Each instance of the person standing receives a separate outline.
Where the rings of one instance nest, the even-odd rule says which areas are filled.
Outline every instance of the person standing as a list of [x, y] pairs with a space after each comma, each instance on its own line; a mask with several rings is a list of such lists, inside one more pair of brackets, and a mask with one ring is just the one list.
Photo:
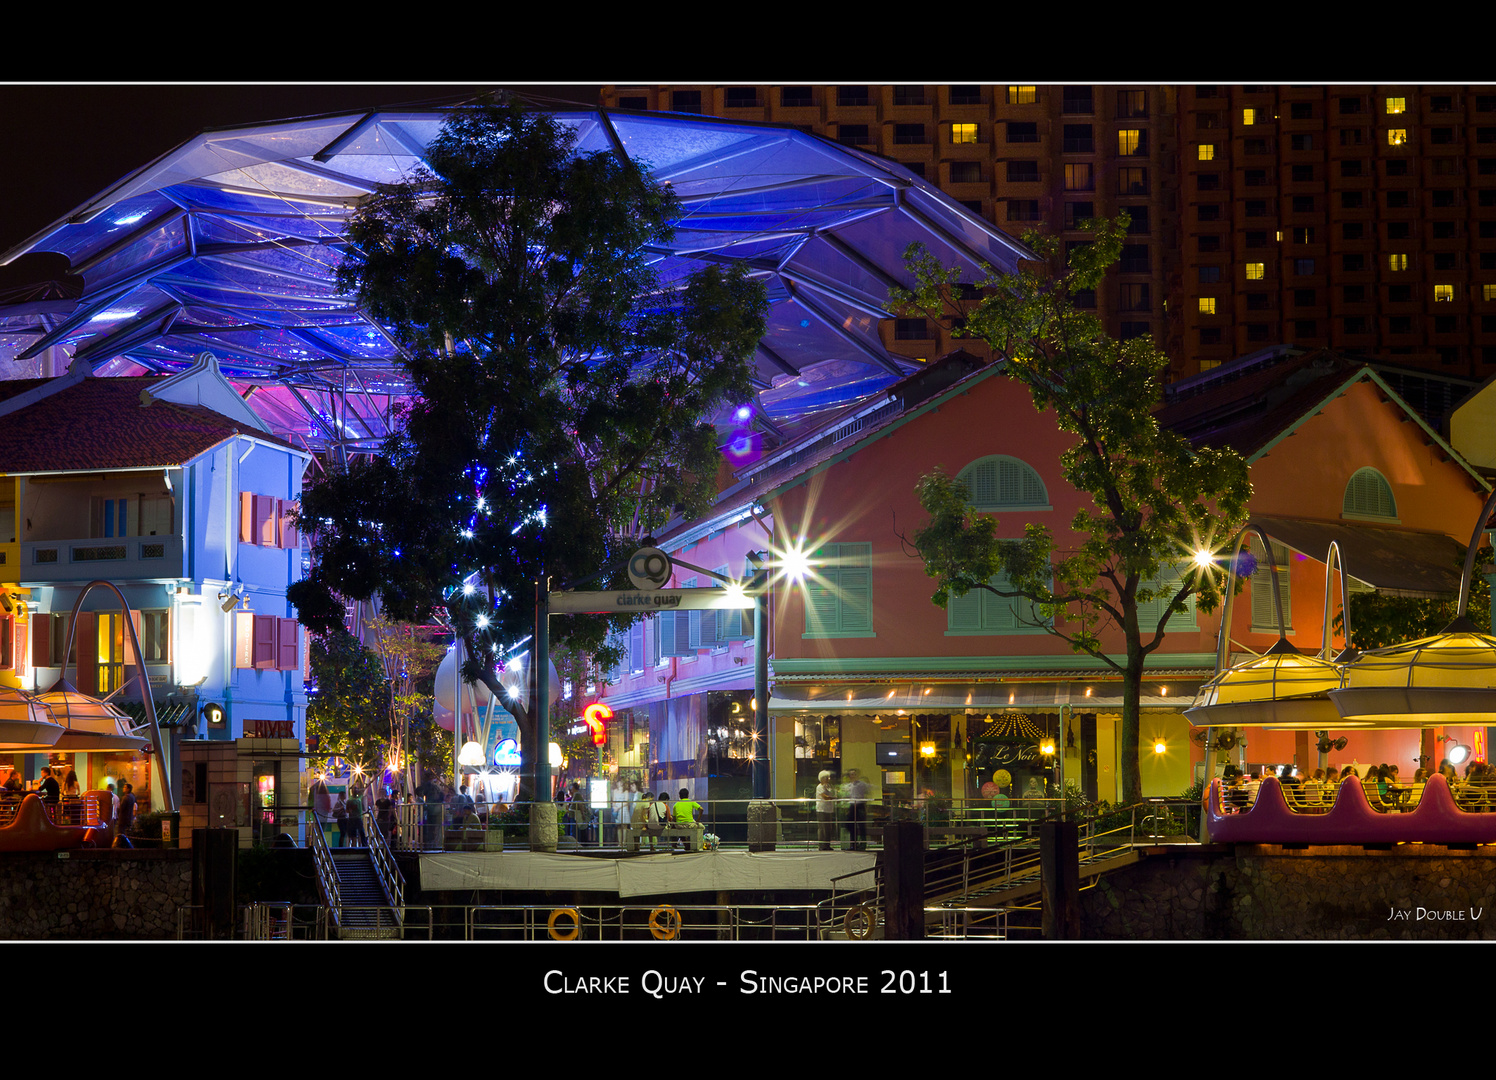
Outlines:
[[60, 800], [60, 785], [50, 767], [43, 767], [41, 771], [41, 778], [37, 790], [41, 797], [43, 802], [50, 805], [56, 805]]
[[815, 790], [815, 802], [818, 825], [819, 851], [831, 851], [836, 838], [836, 808], [837, 798], [831, 772], [823, 769], [818, 775], [818, 784]]
[[126, 835], [132, 827], [135, 816], [137, 801], [133, 793], [133, 785], [127, 782], [121, 787], [124, 793], [121, 798], [118, 812], [119, 832]]
[[363, 816], [364, 810], [361, 787], [355, 786], [352, 790], [348, 804], [349, 840], [350, 846], [361, 846], [367, 843], [363, 825]]
[[336, 798], [332, 810], [332, 814], [337, 830], [337, 839], [336, 846], [341, 848], [344, 844], [348, 830], [347, 823], [348, 810], [347, 805], [341, 792]]
[[859, 769], [850, 769], [847, 774], [848, 822], [851, 841], [851, 850], [858, 851], [866, 850], [866, 814], [869, 785], [861, 779]]
[[633, 834], [632, 842], [629, 846], [630, 851], [639, 846], [639, 842], [646, 834], [649, 839], [651, 850], [657, 850], [657, 842], [658, 831], [653, 827], [652, 814], [654, 804], [652, 794], [646, 792], [643, 797], [635, 802], [630, 821], [631, 829]]

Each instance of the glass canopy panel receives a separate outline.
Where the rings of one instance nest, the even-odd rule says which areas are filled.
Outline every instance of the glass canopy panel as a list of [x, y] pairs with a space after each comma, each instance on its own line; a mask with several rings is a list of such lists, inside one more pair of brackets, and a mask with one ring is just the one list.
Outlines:
[[894, 382], [898, 377], [875, 364], [836, 358], [809, 365], [794, 376], [784, 375], [775, 379], [773, 387], [760, 393], [760, 401], [771, 416], [791, 416], [833, 408], [850, 403]]
[[[143, 268], [169, 265], [170, 261], [189, 258], [190, 254], [187, 244], [183, 217], [178, 215], [141, 234], [135, 239], [125, 244], [117, 251], [95, 262], [85, 262], [81, 269], [86, 281], [87, 294], [94, 294], [141, 272]], [[79, 268], [79, 263], [74, 260], [74, 267]]]
[[[127, 304], [139, 314], [72, 330], [68, 339], [104, 371], [178, 369], [206, 347], [245, 378], [322, 386], [353, 363], [367, 384], [403, 390], [396, 349], [336, 291], [337, 237], [357, 200], [372, 184], [409, 176], [422, 149], [441, 129], [443, 113], [408, 111], [313, 118], [205, 132], [149, 164], [84, 205], [72, 224], [62, 220], [8, 254], [60, 250], [77, 266], [142, 231], [86, 276], [91, 296], [106, 282], [140, 274], [156, 282], [109, 301], [113, 309]], [[907, 283], [901, 256], [910, 241], [923, 241], [943, 263], [973, 268], [980, 257], [1012, 270], [1023, 250], [895, 164], [790, 129], [689, 116], [568, 110], [557, 118], [577, 132], [579, 150], [617, 153], [619, 146], [683, 195], [684, 220], [669, 253], [662, 250], [657, 268], [667, 284], [700, 266], [731, 258], [756, 269], [772, 300], [768, 334], [755, 364], [761, 380], [777, 379], [765, 403], [780, 422], [838, 405], [885, 385], [913, 366], [886, 353], [877, 333], [891, 282]], [[65, 315], [0, 310], [0, 360], [13, 360]], [[192, 210], [197, 257], [188, 260], [177, 202]], [[108, 363], [111, 348], [128, 351], [117, 363]], [[786, 383], [785, 364], [803, 372]]]
[[304, 197], [311, 196], [326, 199], [353, 199], [370, 193], [372, 185], [367, 182], [323, 171], [293, 161], [260, 163], [240, 166], [234, 169], [204, 177], [204, 181], [230, 189], [283, 193]]
[[344, 218], [311, 215], [267, 214], [252, 215], [237, 211], [230, 213], [219, 212], [211, 216], [199, 215], [196, 221], [196, 235], [200, 243], [221, 243], [248, 244], [287, 240], [325, 244], [336, 242], [342, 230]]

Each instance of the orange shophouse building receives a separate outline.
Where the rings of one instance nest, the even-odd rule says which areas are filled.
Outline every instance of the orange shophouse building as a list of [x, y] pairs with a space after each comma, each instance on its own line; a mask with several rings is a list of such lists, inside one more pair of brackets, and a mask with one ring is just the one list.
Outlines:
[[[1093, 799], [1117, 800], [1121, 684], [1103, 662], [1073, 651], [1012, 601], [973, 593], [942, 610], [931, 603], [934, 582], [903, 539], [924, 523], [914, 484], [936, 466], [967, 481], [981, 510], [998, 515], [1000, 536], [1019, 538], [1028, 522], [1046, 523], [1062, 542], [1084, 497], [1062, 481], [1058, 461], [1069, 440], [996, 365], [959, 351], [739, 466], [714, 515], [669, 529], [660, 545], [694, 566], [746, 576], [745, 554], [785, 542], [804, 542], [818, 573], [803, 586], [776, 585], [771, 598], [771, 759], [775, 799], [809, 797], [818, 771], [860, 769], [877, 798], [900, 799], [928, 789], [955, 798], [974, 797], [996, 767], [1007, 768], [1021, 791], [1029, 777], [1049, 778], [1025, 733], [1046, 730], [1063, 749], [1063, 771]], [[1307, 653], [1319, 650], [1327, 543], [1337, 539], [1355, 589], [1374, 588], [1415, 595], [1450, 593], [1458, 584], [1460, 553], [1488, 487], [1370, 368], [1319, 353], [1230, 365], [1171, 387], [1159, 419], [1195, 441], [1231, 444], [1250, 460], [1253, 518], [1270, 536], [1279, 562], [1289, 640]], [[753, 642], [747, 619], [681, 611], [646, 620], [632, 629], [629, 654], [606, 693], [642, 747], [647, 726], [650, 778], [659, 786], [691, 786], [696, 799], [747, 799]], [[1178, 795], [1195, 780], [1202, 754], [1182, 713], [1214, 668], [1219, 617], [1190, 610], [1172, 617], [1163, 645], [1150, 656], [1143, 691], [1141, 766], [1145, 795]], [[1233, 610], [1232, 658], [1263, 651], [1278, 638], [1265, 568], [1245, 584]], [[1307, 733], [1253, 731], [1235, 753], [1244, 764], [1316, 766], [1317, 754]], [[1420, 732], [1355, 733], [1330, 763], [1397, 761], [1406, 768], [1419, 752]], [[678, 567], [674, 586], [711, 583], [697, 572]], [[1122, 634], [1112, 627], [1102, 638], [1120, 656]]]

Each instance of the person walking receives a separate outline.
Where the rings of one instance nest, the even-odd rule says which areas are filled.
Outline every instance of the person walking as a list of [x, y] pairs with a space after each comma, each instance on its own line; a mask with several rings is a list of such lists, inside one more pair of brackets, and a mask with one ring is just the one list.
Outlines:
[[343, 796], [339, 794], [336, 798], [332, 810], [332, 814], [337, 830], [337, 841], [335, 846], [340, 848], [344, 845], [348, 830], [347, 824], [348, 808]]
[[818, 833], [819, 851], [831, 851], [836, 838], [836, 808], [837, 798], [831, 772], [823, 769], [818, 775], [818, 784], [815, 790], [815, 804], [818, 823]]
[[859, 769], [850, 769], [847, 774], [848, 822], [852, 851], [866, 850], [866, 814], [869, 785], [861, 779]]
[[361, 787], [355, 786], [352, 790], [347, 806], [348, 813], [349, 841], [350, 846], [364, 846], [367, 842], [363, 822], [364, 807]]

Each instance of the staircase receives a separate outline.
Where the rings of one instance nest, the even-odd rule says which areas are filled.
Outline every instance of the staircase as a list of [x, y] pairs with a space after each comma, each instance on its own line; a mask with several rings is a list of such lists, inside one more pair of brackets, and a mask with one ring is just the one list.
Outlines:
[[335, 849], [331, 853], [333, 868], [337, 876], [340, 907], [338, 920], [339, 936], [343, 938], [392, 938], [400, 936], [400, 928], [375, 868], [373, 858], [367, 848]]
[[[1037, 910], [1043, 885], [1037, 843], [1031, 839], [978, 847], [970, 841], [926, 852], [924, 896], [926, 927], [977, 925], [994, 917], [1002, 930], [998, 936], [1006, 936], [1006, 910], [1028, 908]], [[872, 937], [881, 937], [880, 919], [883, 907], [882, 861], [874, 887], [834, 893], [817, 908], [822, 938], [846, 937], [839, 929], [848, 911], [865, 906], [873, 911]], [[1115, 836], [1088, 836], [1078, 853], [1080, 887], [1091, 888], [1101, 876], [1141, 861], [1141, 855], [1127, 843], [1119, 843]]]
[[307, 834], [317, 870], [319, 893], [340, 938], [398, 938], [403, 936], [404, 882], [372, 815], [366, 811], [363, 818], [368, 847], [330, 849], [327, 845], [320, 825], [314, 821], [308, 823]]

